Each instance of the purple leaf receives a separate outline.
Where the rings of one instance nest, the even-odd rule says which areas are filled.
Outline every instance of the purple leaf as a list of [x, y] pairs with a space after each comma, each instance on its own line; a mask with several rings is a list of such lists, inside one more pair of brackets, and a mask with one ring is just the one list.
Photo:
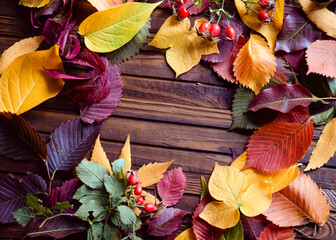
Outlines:
[[260, 232], [267, 226], [268, 222], [264, 216], [260, 215], [259, 215], [255, 217], [247, 217], [242, 214], [241, 215], [241, 221], [243, 226], [244, 232], [244, 239], [249, 240], [257, 240], [259, 235], [260, 235]]
[[121, 93], [122, 89], [119, 68], [115, 65], [107, 68], [103, 76], [107, 79], [110, 86], [108, 95], [102, 100], [96, 102], [89, 107], [87, 107], [84, 105], [81, 106], [81, 120], [87, 123], [92, 123], [95, 121], [101, 121], [105, 119], [111, 115], [115, 110], [120, 101], [121, 97]]
[[71, 202], [73, 199], [73, 197], [77, 190], [81, 185], [81, 184], [78, 178], [76, 178], [67, 181], [63, 183], [63, 185], [52, 190], [52, 192], [50, 196], [48, 196], [48, 202], [49, 202], [51, 206], [53, 206], [57, 203], [65, 202], [66, 201]]
[[53, 132], [50, 137], [50, 141], [47, 145], [48, 155], [46, 159], [47, 163], [48, 163], [51, 174], [54, 174], [58, 170], [65, 171], [69, 171], [81, 161], [92, 147], [99, 133], [103, 123], [89, 125], [81, 123], [80, 119], [76, 119], [71, 121], [64, 123]]
[[181, 199], [185, 189], [187, 185], [186, 178], [182, 170], [182, 168], [177, 168], [169, 170], [165, 173], [163, 178], [161, 180], [157, 185], [158, 193], [162, 200], [162, 203], [166, 204], [167, 206], [171, 206], [176, 204]]
[[207, 204], [211, 202], [213, 199], [208, 195], [200, 201], [198, 205], [197, 205], [192, 217], [193, 230], [197, 240], [218, 240], [223, 234], [225, 230], [214, 227], [199, 217], [199, 216]]
[[178, 229], [182, 222], [183, 217], [187, 214], [189, 214], [189, 212], [180, 209], [174, 208], [166, 208], [164, 212], [156, 218], [150, 221], [149, 227], [148, 227], [147, 231], [147, 235], [151, 236], [162, 237], [169, 235], [173, 233]]
[[45, 159], [47, 155], [47, 151], [45, 142], [33, 127], [25, 120], [21, 117], [11, 113], [6, 112], [2, 114], [0, 111], [0, 154], [8, 158], [16, 160], [25, 160], [35, 158], [40, 158]]
[[312, 96], [310, 92], [304, 87], [299, 85], [293, 84], [280, 84], [273, 87], [267, 89], [261, 92], [252, 100], [250, 105], [249, 110], [256, 111], [263, 108], [267, 108], [275, 110], [283, 113], [287, 113], [297, 106], [308, 106], [312, 101]]
[[[188, 10], [191, 16], [192, 15], [196, 15], [202, 12], [206, 9], [210, 2], [210, 0], [202, 0], [202, 4], [200, 8], [199, 8], [194, 5], [194, 1], [193, 0], [189, 0], [182, 6], [186, 8], [191, 7]], [[195, 6], [192, 6], [193, 5]]]
[[321, 32], [317, 30], [305, 16], [304, 12], [300, 9], [295, 9], [289, 13], [284, 22], [282, 30], [277, 38], [275, 51], [283, 50], [288, 53], [290, 52], [297, 51], [301, 50], [307, 47], [313, 42], [319, 38], [321, 34]]
[[47, 186], [44, 180], [40, 176], [27, 172], [26, 176], [20, 179], [17, 178], [10, 174], [4, 175], [0, 178], [0, 223], [10, 223], [15, 222], [12, 212], [26, 205], [26, 196], [28, 193], [35, 194], [43, 193], [47, 190]]
[[299, 71], [300, 69], [300, 65], [301, 61], [304, 57], [305, 55], [305, 51], [304, 50], [300, 51], [291, 53], [287, 53], [283, 55], [283, 57], [286, 61], [294, 70]]
[[87, 231], [88, 228], [84, 222], [75, 217], [63, 215], [50, 218], [43, 223], [45, 224], [41, 224], [41, 220], [35, 219], [29, 224], [27, 231], [27, 236], [32, 237], [44, 237], [63, 238], [67, 236], [75, 233]]

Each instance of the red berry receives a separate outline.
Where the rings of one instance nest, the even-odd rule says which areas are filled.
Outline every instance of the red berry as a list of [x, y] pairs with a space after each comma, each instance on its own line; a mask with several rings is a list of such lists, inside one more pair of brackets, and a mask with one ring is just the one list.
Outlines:
[[210, 25], [209, 22], [204, 22], [199, 26], [198, 30], [199, 32], [204, 34], [209, 33], [210, 29]]
[[137, 195], [141, 195], [142, 193], [142, 187], [140, 183], [138, 183], [135, 188], [134, 193]]
[[264, 22], [268, 22], [269, 17], [268, 13], [264, 11], [260, 11], [258, 14], [258, 17], [259, 21]]
[[131, 185], [136, 185], [138, 182], [138, 177], [133, 173], [131, 173], [128, 177], [128, 184]]
[[262, 8], [264, 9], [269, 7], [267, 6], [270, 6], [270, 0], [259, 0], [259, 3], [261, 7]]
[[213, 37], [217, 37], [220, 33], [221, 30], [219, 25], [217, 24], [212, 24], [210, 27], [210, 35]]
[[182, 5], [186, 3], [186, 0], [176, 0], [175, 3], [176, 6], [178, 6]]
[[150, 213], [156, 211], [157, 209], [157, 208], [154, 204], [150, 203], [147, 203], [143, 206], [145, 206], [145, 210]]
[[183, 19], [187, 18], [189, 15], [189, 11], [184, 7], [183, 7], [179, 9], [177, 13], [178, 18], [182, 20]]
[[231, 40], [234, 40], [235, 38], [236, 33], [235, 35], [235, 29], [233, 27], [229, 26], [225, 29], [225, 31], [226, 37]]
[[144, 198], [141, 196], [139, 196], [136, 201], [137, 204], [139, 205], [143, 205], [144, 203]]

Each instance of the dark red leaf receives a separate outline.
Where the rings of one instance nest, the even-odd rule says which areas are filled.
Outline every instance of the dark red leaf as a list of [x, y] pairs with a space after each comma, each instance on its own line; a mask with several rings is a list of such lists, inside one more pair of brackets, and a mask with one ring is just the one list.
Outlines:
[[277, 225], [269, 224], [260, 234], [258, 240], [294, 240], [295, 238], [295, 236], [294, 229], [290, 228], [282, 228], [275, 226]]
[[277, 122], [278, 122], [297, 123], [302, 124], [306, 122], [310, 117], [308, 107], [301, 106], [297, 106], [289, 112], [287, 113], [279, 113], [279, 114], [274, 121]]
[[63, 185], [52, 190], [52, 192], [50, 196], [48, 196], [48, 202], [49, 202], [51, 206], [53, 206], [57, 203], [65, 202], [66, 201], [71, 202], [73, 199], [73, 197], [77, 190], [81, 185], [81, 183], [78, 178], [76, 178], [67, 181], [63, 183]]
[[283, 57], [286, 61], [294, 70], [299, 71], [300, 69], [301, 60], [303, 59], [305, 55], [305, 51], [303, 50], [301, 51], [299, 51], [291, 53], [287, 53], [283, 55]]
[[164, 176], [158, 184], [157, 182], [157, 187], [158, 193], [162, 200], [162, 203], [166, 204], [167, 206], [171, 206], [176, 204], [182, 197], [185, 189], [187, 185], [186, 178], [182, 170], [182, 168], [176, 168], [168, 171], [164, 174]]
[[267, 108], [275, 110], [283, 113], [287, 113], [297, 106], [308, 106], [312, 101], [312, 96], [310, 92], [304, 87], [299, 85], [293, 84], [280, 84], [273, 87], [266, 89], [258, 94], [251, 102], [249, 109], [255, 112], [263, 108]]
[[257, 240], [259, 235], [260, 235], [260, 232], [267, 226], [268, 222], [264, 216], [263, 215], [259, 215], [255, 217], [246, 217], [245, 215], [241, 214], [241, 221], [243, 226], [244, 232], [244, 239], [247, 240]]

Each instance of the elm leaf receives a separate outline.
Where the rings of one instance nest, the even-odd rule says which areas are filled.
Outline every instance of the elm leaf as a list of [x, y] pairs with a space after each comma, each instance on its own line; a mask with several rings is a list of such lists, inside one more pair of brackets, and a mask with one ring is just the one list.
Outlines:
[[94, 189], [102, 189], [104, 186], [104, 181], [105, 175], [109, 175], [109, 171], [103, 166], [96, 162], [88, 161], [84, 160], [76, 167], [76, 172], [80, 180], [85, 184], [90, 187]]

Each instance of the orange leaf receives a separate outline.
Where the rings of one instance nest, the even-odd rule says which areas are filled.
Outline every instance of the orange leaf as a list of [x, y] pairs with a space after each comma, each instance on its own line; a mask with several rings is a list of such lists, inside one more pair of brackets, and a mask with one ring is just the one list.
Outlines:
[[236, 78], [242, 85], [252, 89], [257, 95], [260, 90], [269, 80], [274, 74], [276, 70], [276, 61], [275, 57], [272, 52], [267, 45], [263, 38], [255, 34], [251, 34], [249, 41], [241, 48], [233, 64], [233, 68], [234, 74]]
[[113, 7], [121, 5], [127, 2], [127, 3], [134, 2], [134, 0], [126, 0], [128, 1], [122, 0], [88, 0], [94, 8], [95, 7], [98, 11], [102, 11], [110, 8]]
[[92, 154], [91, 161], [97, 162], [98, 163], [105, 167], [110, 173], [111, 175], [112, 173], [111, 165], [110, 163], [106, 155], [106, 154], [103, 149], [100, 140], [100, 135], [99, 135], [96, 140]]
[[119, 159], [124, 158], [125, 160], [125, 169], [123, 170], [125, 174], [128, 170], [132, 169], [131, 168], [131, 157], [130, 140], [130, 136], [128, 135], [124, 145], [122, 149], [121, 150], [120, 154]]
[[176, 240], [196, 240], [196, 237], [193, 231], [192, 227], [189, 228], [180, 234], [174, 239]]
[[248, 160], [244, 169], [251, 168], [265, 172], [273, 172], [285, 169], [291, 166], [300, 160], [304, 155], [311, 143], [314, 131], [314, 127], [312, 121], [308, 121], [303, 124], [293, 123], [273, 122], [260, 127], [250, 138], [247, 147], [247, 154]]
[[326, 163], [328, 162], [331, 157], [335, 154], [336, 148], [336, 118], [334, 118], [329, 122], [328, 122], [324, 128], [320, 137], [316, 145], [315, 149], [314, 149], [310, 158], [308, 166], [306, 167], [304, 171], [312, 170], [321, 167]]
[[[259, 21], [256, 13], [252, 11], [245, 15], [246, 11], [244, 2], [241, 0], [235, 0], [235, 4], [240, 16], [242, 20], [247, 26], [263, 35], [267, 40], [270, 47], [273, 51], [275, 47], [276, 43], [277, 36], [281, 30], [283, 25], [284, 0], [276, 0], [276, 8], [273, 14], [273, 20], [270, 24], [266, 24]], [[258, 4], [254, 4], [253, 7], [257, 12], [264, 10]]]
[[288, 228], [280, 228], [274, 225], [270, 224], [268, 226], [264, 228], [264, 229], [260, 234], [258, 238], [258, 240], [294, 240], [295, 238], [295, 236], [294, 229]]
[[311, 44], [307, 49], [306, 53], [306, 57], [308, 68], [307, 76], [310, 73], [315, 73], [323, 75], [327, 77], [329, 77], [336, 78], [336, 41], [334, 40], [317, 40], [317, 41]]
[[314, 1], [308, 0], [299, 0], [300, 3], [304, 12], [306, 13], [308, 18], [320, 29], [325, 32], [330, 36], [336, 38], [336, 15], [325, 7], [324, 8]]
[[272, 203], [268, 210], [263, 213], [267, 219], [271, 221], [275, 224], [284, 227], [298, 226], [313, 222], [321, 226], [325, 224], [329, 216], [329, 206], [326, 198], [323, 194], [321, 189], [313, 182], [309, 176], [301, 172], [298, 176], [296, 180], [287, 187], [279, 192], [272, 195]]
[[143, 165], [137, 172], [138, 177], [139, 179], [140, 184], [141, 182], [142, 187], [147, 187], [152, 185], [160, 181], [163, 176], [163, 172], [164, 174], [173, 161], [172, 159], [172, 161], [163, 163], [159, 163], [155, 162], [156, 163], [150, 163], [147, 165]]

